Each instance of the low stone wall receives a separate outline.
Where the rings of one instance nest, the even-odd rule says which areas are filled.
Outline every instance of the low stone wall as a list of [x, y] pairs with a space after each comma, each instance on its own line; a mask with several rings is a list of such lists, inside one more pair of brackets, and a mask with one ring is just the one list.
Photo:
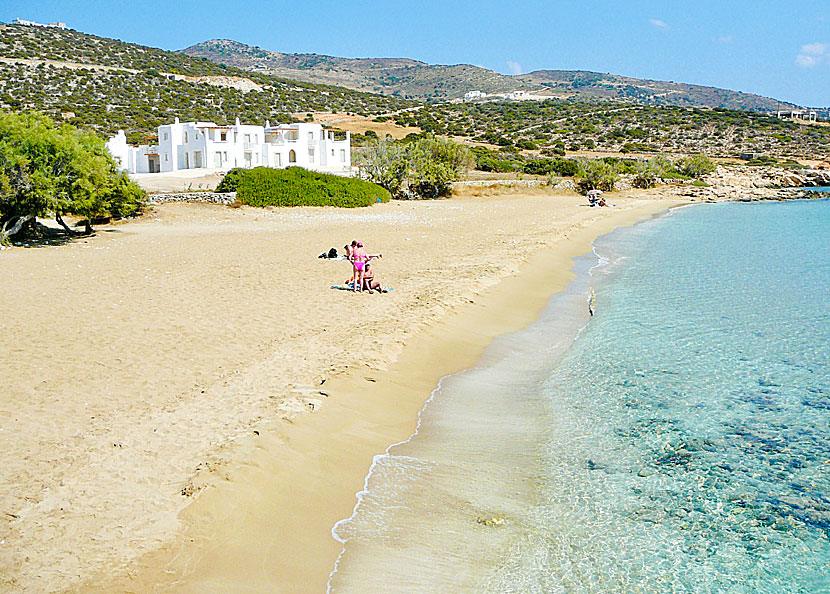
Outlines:
[[221, 193], [207, 192], [190, 192], [186, 193], [170, 193], [148, 194], [144, 202], [147, 204], [157, 204], [173, 202], [190, 202], [220, 204], [232, 204], [236, 199], [236, 192]]

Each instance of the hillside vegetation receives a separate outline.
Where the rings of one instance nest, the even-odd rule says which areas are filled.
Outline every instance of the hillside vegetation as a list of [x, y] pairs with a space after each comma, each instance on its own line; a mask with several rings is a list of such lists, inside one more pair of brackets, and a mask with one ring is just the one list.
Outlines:
[[303, 81], [330, 84], [391, 95], [443, 101], [462, 97], [466, 91], [477, 90], [491, 94], [522, 90], [563, 99], [571, 98], [581, 101], [607, 101], [642, 104], [721, 108], [758, 111], [770, 111], [793, 108], [791, 104], [752, 94], [692, 84], [647, 80], [583, 71], [544, 70], [520, 75], [504, 75], [482, 67], [469, 65], [433, 65], [405, 58], [377, 58], [351, 59], [313, 54], [295, 54], [270, 51], [229, 40], [209, 40], [184, 49], [183, 53], [253, 72], [266, 73]]
[[562, 155], [565, 151], [592, 150], [611, 152], [686, 153], [705, 153], [713, 156], [736, 157], [744, 153], [800, 158], [826, 158], [830, 147], [830, 126], [805, 125], [759, 113], [731, 110], [588, 103], [549, 100], [544, 102], [526, 102], [430, 105], [420, 110], [397, 114], [394, 119], [399, 125], [417, 126], [428, 132], [460, 137], [501, 146], [509, 150], [544, 150]]
[[[245, 122], [290, 121], [290, 113], [317, 111], [345, 111], [367, 115], [384, 113], [411, 106], [412, 102], [390, 97], [316, 84], [301, 83], [218, 65], [204, 59], [85, 34], [75, 31], [7, 25], [0, 25], [0, 108], [43, 111], [57, 119], [65, 118], [75, 125], [108, 134], [124, 128], [133, 143], [155, 133], [157, 127], [177, 116], [184, 120], [211, 120], [221, 124], [232, 123], [237, 116]], [[184, 77], [201, 77], [202, 83]], [[246, 92], [233, 84], [253, 89]], [[247, 80], [252, 84], [239, 85], [240, 80]]]
[[[583, 72], [544, 71], [509, 77], [475, 66], [434, 66], [407, 59], [375, 59], [355, 60], [310, 54], [281, 54], [229, 41], [210, 41], [185, 50], [188, 54], [201, 53], [208, 58], [161, 50], [66, 30], [0, 25], [0, 109], [19, 111], [39, 110], [55, 119], [107, 135], [124, 128], [133, 144], [144, 143], [156, 133], [157, 126], [174, 120], [231, 123], [237, 118], [250, 123], [295, 121], [291, 114], [314, 112], [350, 113], [438, 134], [501, 147], [499, 158], [489, 154], [485, 160], [514, 162], [509, 167], [534, 156], [562, 156], [567, 151], [699, 153], [732, 157], [747, 153], [762, 157], [827, 159], [830, 126], [802, 125], [755, 111], [769, 107], [772, 101], [753, 95], [678, 83], [665, 83]], [[490, 92], [514, 91], [528, 83], [553, 95], [546, 101], [463, 103], [437, 101], [474, 88]], [[289, 80], [273, 74], [339, 83], [386, 93], [364, 92], [331, 85]], [[391, 95], [418, 95], [422, 100], [405, 99]]]
[[296, 54], [275, 52], [225, 39], [206, 41], [184, 49], [182, 53], [253, 72], [270, 74], [308, 82], [323, 83], [394, 96], [424, 99], [428, 98], [444, 100], [463, 96], [466, 91], [477, 89], [491, 93], [512, 91], [520, 88], [523, 84], [508, 77], [480, 67], [468, 65], [432, 65], [406, 58], [378, 58], [352, 59], [313, 54]]

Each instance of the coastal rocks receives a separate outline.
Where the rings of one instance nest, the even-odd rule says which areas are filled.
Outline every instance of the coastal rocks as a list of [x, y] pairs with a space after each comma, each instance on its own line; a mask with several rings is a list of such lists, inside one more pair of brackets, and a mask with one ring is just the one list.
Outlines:
[[219, 204], [232, 204], [236, 199], [236, 192], [221, 193], [209, 192], [188, 192], [184, 193], [156, 194], [148, 194], [145, 203], [149, 205], [174, 202], [189, 202]]

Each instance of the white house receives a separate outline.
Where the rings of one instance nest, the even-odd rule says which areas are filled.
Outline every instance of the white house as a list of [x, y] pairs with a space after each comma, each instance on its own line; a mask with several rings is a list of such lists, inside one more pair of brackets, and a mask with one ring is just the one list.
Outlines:
[[318, 171], [346, 175], [351, 174], [350, 134], [346, 132], [344, 139], [337, 139], [333, 131], [324, 130], [320, 124], [302, 123], [272, 126], [267, 121], [265, 126], [241, 124], [238, 117], [234, 125], [218, 125], [212, 122], [193, 122], [181, 123], [177, 117], [175, 123], [158, 127], [158, 145], [128, 146], [123, 131], [108, 140], [107, 146], [122, 168], [131, 173], [148, 173], [178, 171], [188, 169], [211, 169], [226, 170], [236, 167], [250, 168], [260, 166], [279, 168], [298, 166]]
[[67, 27], [65, 23], [61, 22], [51, 22], [45, 24], [27, 20], [16, 18], [12, 23], [13, 25], [17, 25], [35, 27], [51, 28], [66, 29]]
[[481, 91], [477, 90], [472, 90], [474, 91], [469, 91], [465, 93], [463, 97], [464, 101], [470, 101], [482, 99], [486, 98], [487, 94]]

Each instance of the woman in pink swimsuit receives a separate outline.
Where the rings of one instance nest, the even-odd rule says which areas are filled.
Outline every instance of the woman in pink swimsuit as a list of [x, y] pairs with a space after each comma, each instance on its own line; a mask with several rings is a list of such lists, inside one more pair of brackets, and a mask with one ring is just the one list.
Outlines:
[[368, 260], [368, 256], [363, 246], [362, 242], [356, 242], [352, 250], [351, 258], [355, 273], [355, 278], [353, 288], [354, 291], [361, 291], [364, 280], [365, 265]]
[[364, 277], [366, 265], [371, 259], [375, 258], [382, 257], [382, 254], [372, 255], [367, 254], [363, 246], [362, 242], [353, 242], [353, 247], [351, 251], [351, 260], [354, 268], [355, 274], [353, 289], [355, 291], [361, 291], [364, 283]]

